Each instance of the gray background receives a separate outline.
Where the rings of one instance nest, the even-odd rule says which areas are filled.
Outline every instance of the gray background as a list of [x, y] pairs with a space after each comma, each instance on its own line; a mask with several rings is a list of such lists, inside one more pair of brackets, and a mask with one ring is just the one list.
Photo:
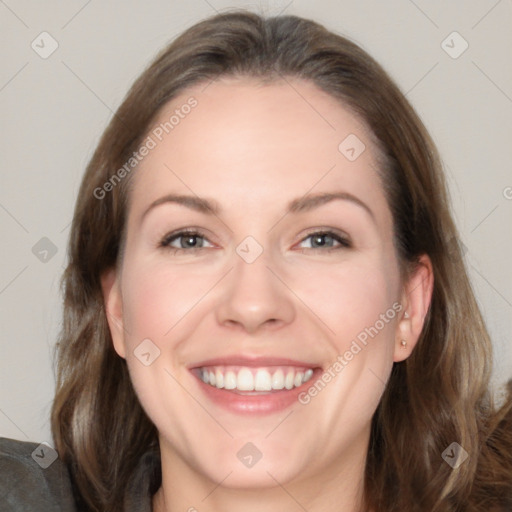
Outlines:
[[[229, 7], [246, 7], [264, 14], [288, 13], [310, 17], [357, 42], [385, 67], [417, 110], [435, 140], [445, 163], [456, 222], [460, 229], [471, 279], [494, 341], [495, 361], [493, 381], [497, 387], [512, 376], [512, 238], [511, 234], [512, 206], [512, 0], [449, 1], [403, 0], [385, 1], [355, 0], [228, 2], [219, 0], [165, 1], [48, 1], [0, 0], [0, 90], [1, 128], [0, 221], [2, 236], [0, 279], [1, 354], [0, 363], [0, 436], [24, 440], [51, 441], [48, 417], [55, 385], [50, 354], [59, 329], [61, 314], [59, 281], [65, 262], [65, 250], [73, 206], [83, 170], [101, 134], [134, 79], [165, 44], [198, 20]], [[43, 53], [51, 49], [51, 40], [39, 34], [46, 30], [58, 44], [58, 49], [45, 59], [30, 46]], [[464, 47], [464, 40], [470, 45], [464, 53], [453, 59]], [[449, 36], [456, 30], [464, 39]]]

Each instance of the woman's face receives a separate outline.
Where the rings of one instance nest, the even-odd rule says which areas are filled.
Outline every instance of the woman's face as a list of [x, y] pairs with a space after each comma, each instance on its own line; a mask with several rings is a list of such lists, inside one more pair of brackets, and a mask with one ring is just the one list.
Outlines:
[[[418, 333], [405, 311], [418, 315], [403, 290], [392, 235], [392, 217], [377, 174], [376, 150], [363, 124], [336, 100], [304, 81], [290, 79], [264, 86], [251, 79], [224, 79], [188, 89], [164, 108], [145, 142], [149, 149], [134, 172], [128, 216], [123, 267], [103, 277], [110, 326], [116, 350], [126, 360], [139, 401], [159, 431], [163, 459], [168, 468], [194, 474], [233, 487], [261, 486], [320, 477], [323, 473], [336, 474], [363, 467], [371, 420], [394, 362], [408, 357]], [[407, 338], [407, 349], [399, 345], [402, 338]]]

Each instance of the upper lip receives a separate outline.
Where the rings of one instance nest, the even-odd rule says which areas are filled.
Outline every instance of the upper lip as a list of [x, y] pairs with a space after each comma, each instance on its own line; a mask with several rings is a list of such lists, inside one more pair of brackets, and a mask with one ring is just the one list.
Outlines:
[[257, 367], [280, 366], [290, 366], [311, 368], [315, 368], [321, 365], [316, 363], [296, 360], [288, 358], [259, 356], [246, 356], [238, 354], [239, 355], [229, 355], [201, 361], [190, 365], [190, 368], [197, 368], [213, 366], [236, 366]]

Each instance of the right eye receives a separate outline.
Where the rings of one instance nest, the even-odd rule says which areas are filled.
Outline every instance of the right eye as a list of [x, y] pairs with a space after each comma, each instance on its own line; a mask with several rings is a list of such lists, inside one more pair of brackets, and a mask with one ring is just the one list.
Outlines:
[[[186, 229], [168, 234], [159, 242], [159, 247], [166, 248], [175, 249], [175, 252], [182, 251], [186, 251], [188, 252], [200, 249], [207, 248], [202, 245], [199, 246], [198, 240], [207, 241], [206, 237], [200, 232], [196, 230]], [[173, 245], [177, 243], [177, 245]]]

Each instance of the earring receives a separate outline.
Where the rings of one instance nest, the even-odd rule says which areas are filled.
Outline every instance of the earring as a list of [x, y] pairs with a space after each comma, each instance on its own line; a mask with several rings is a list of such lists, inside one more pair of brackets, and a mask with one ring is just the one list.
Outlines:
[[406, 348], [407, 344], [407, 341], [405, 340], [401, 340], [401, 344], [402, 348]]

